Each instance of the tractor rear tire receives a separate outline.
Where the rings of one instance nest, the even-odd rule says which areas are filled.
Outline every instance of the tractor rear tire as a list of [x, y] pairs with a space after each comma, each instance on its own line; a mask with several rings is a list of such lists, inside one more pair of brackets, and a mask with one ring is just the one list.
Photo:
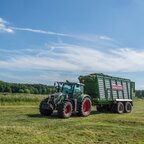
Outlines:
[[72, 103], [68, 101], [65, 102], [58, 105], [58, 117], [63, 118], [69, 118], [72, 114]]
[[47, 103], [47, 99], [43, 99], [45, 100], [41, 101], [39, 108], [40, 114], [44, 116], [50, 116], [53, 112], [53, 108], [52, 104]]
[[85, 117], [89, 115], [91, 113], [91, 109], [92, 103], [89, 97], [85, 97], [87, 98], [84, 98], [82, 102], [78, 105], [78, 115], [80, 116], [84, 116]]
[[118, 102], [117, 105], [116, 109], [117, 107], [117, 113], [122, 114], [124, 111], [124, 104], [122, 102]]
[[125, 105], [125, 111], [126, 113], [130, 113], [132, 110], [132, 104], [130, 102], [126, 102]]

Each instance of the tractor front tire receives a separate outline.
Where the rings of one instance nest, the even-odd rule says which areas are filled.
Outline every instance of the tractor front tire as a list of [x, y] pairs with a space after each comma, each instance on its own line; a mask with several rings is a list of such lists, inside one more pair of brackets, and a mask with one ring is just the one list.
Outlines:
[[53, 112], [53, 108], [52, 104], [47, 103], [47, 99], [43, 99], [45, 100], [41, 101], [39, 108], [40, 114], [44, 116], [50, 116]]
[[58, 105], [58, 117], [63, 118], [69, 118], [72, 114], [72, 103], [68, 101], [67, 101], [65, 102], [64, 102]]
[[84, 117], [88, 116], [91, 112], [91, 107], [92, 103], [89, 97], [85, 97], [87, 98], [84, 98], [82, 102], [78, 105], [78, 115], [80, 116], [84, 116]]

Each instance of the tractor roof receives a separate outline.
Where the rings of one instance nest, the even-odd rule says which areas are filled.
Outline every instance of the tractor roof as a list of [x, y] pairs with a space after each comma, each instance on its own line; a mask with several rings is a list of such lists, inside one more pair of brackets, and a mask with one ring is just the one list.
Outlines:
[[85, 86], [84, 85], [83, 83], [71, 82], [67, 81], [65, 82], [56, 82], [54, 83], [66, 84], [79, 85]]

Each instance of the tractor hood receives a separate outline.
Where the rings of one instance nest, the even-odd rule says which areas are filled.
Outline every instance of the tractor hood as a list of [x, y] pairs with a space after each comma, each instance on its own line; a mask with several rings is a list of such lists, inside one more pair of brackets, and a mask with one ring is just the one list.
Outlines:
[[52, 93], [51, 97], [57, 98], [57, 97], [62, 95], [62, 92], [58, 92], [53, 94]]
[[64, 96], [63, 93], [59, 92], [57, 93], [55, 93], [50, 96], [49, 101], [50, 102], [53, 104], [57, 105], [58, 104], [65, 98], [65, 94]]

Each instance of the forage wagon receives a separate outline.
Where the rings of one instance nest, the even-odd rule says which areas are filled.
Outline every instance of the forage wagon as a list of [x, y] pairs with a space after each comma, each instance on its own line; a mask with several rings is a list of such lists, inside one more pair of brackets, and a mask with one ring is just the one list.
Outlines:
[[96, 73], [88, 75], [84, 76], [80, 76], [79, 79], [79, 81], [85, 85], [84, 92], [88, 94], [92, 97], [95, 104], [96, 104], [97, 110], [98, 111], [106, 111], [104, 110], [120, 113], [125, 113], [123, 112], [130, 113], [132, 110], [133, 103], [132, 99], [133, 95], [134, 97], [135, 89], [135, 83], [128, 79], [110, 76], [109, 75], [105, 75], [101, 73]]

